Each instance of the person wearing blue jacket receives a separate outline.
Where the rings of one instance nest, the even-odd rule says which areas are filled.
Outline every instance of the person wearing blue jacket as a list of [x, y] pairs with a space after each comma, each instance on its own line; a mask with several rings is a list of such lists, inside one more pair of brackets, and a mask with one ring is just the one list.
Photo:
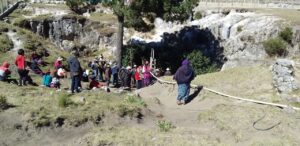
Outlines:
[[80, 63], [78, 59], [79, 55], [80, 54], [76, 51], [77, 52], [72, 52], [72, 56], [68, 59], [68, 63], [70, 68], [71, 82], [71, 92], [73, 93], [78, 92], [76, 93], [80, 92], [79, 87], [81, 83], [80, 78], [82, 73], [82, 69]]

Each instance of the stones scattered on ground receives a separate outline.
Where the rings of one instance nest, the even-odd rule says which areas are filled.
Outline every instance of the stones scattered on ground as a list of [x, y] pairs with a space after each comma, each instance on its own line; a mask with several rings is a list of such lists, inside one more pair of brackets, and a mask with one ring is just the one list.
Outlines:
[[273, 83], [273, 85], [279, 93], [288, 93], [293, 91], [299, 89], [299, 86], [298, 86], [294, 77], [295, 76], [294, 73], [293, 61], [286, 59], [278, 59], [272, 67]]

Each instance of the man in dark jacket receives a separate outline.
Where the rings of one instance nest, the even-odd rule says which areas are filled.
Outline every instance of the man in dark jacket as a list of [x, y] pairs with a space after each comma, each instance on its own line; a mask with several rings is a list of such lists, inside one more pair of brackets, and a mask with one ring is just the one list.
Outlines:
[[177, 104], [179, 105], [184, 104], [188, 101], [190, 89], [190, 85], [191, 81], [195, 78], [195, 74], [194, 71], [190, 65], [190, 64], [188, 60], [189, 59], [185, 59], [182, 63], [182, 65], [176, 72], [173, 78], [173, 79], [177, 81], [178, 87], [178, 91]]
[[71, 54], [73, 54], [68, 60], [69, 65], [70, 69], [71, 79], [72, 77], [71, 87], [71, 91], [72, 93], [79, 92], [80, 92], [79, 88], [78, 88], [80, 84], [80, 76], [82, 72], [82, 70], [79, 60], [78, 61], [79, 54], [78, 52], [74, 52]]

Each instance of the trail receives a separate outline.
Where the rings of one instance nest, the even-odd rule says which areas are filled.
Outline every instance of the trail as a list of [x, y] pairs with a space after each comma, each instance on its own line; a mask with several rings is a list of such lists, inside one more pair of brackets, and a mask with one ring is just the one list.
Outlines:
[[11, 39], [14, 45], [13, 49], [11, 51], [15, 54], [17, 54], [18, 49], [23, 48], [23, 43], [20, 39], [17, 33], [10, 30], [11, 31], [7, 32], [8, 37]]

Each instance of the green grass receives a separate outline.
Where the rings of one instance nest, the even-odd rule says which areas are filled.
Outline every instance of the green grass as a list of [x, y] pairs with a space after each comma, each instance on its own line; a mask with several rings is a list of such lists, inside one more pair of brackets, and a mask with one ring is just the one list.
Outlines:
[[[10, 100], [13, 105], [16, 105], [16, 110], [21, 113], [25, 115], [29, 115], [27, 120], [35, 126], [38, 127], [53, 125], [55, 125], [58, 119], [63, 119], [65, 124], [73, 126], [79, 126], [89, 121], [94, 123], [98, 125], [102, 118], [106, 116], [106, 113], [118, 115], [122, 117], [127, 116], [133, 118], [138, 117], [143, 107], [137, 103], [129, 103], [124, 101], [123, 99], [125, 95], [122, 95], [97, 91], [97, 93], [92, 91], [88, 92], [83, 92], [79, 94], [73, 95], [67, 95], [63, 93], [56, 92], [55, 90], [49, 88], [35, 87], [18, 87], [14, 85], [4, 83], [0, 83], [0, 89], [4, 96], [6, 96], [8, 100]], [[39, 77], [34, 77], [34, 80], [37, 82], [42, 79]], [[82, 103], [80, 99], [82, 97], [86, 98], [86, 102]]]
[[164, 132], [168, 132], [172, 129], [175, 128], [171, 122], [169, 121], [161, 120], [163, 121], [158, 121], [157, 124], [158, 129], [159, 127], [159, 131]]
[[46, 4], [38, 3], [34, 3], [29, 5], [34, 8], [42, 8], [53, 9], [68, 10], [69, 10], [69, 7], [67, 5], [63, 4]]
[[254, 9], [255, 12], [261, 13], [268, 14], [272, 15], [277, 16], [284, 19], [289, 21], [293, 23], [292, 24], [296, 25], [300, 25], [300, 19], [299, 14], [300, 16], [300, 11], [293, 9]]
[[119, 145], [146, 146], [150, 145], [163, 146], [217, 146], [227, 146], [221, 143], [216, 139], [200, 133], [196, 133], [188, 132], [188, 130], [184, 129], [177, 128], [172, 130], [172, 132], [157, 132], [156, 130], [140, 128], [130, 127], [105, 127], [96, 129], [91, 133], [85, 137], [87, 144], [92, 145]]
[[88, 18], [93, 21], [105, 23], [112, 24], [117, 23], [117, 20], [115, 15], [111, 14], [97, 13], [95, 12], [90, 14], [92, 15]]
[[3, 53], [4, 53], [12, 49], [13, 47], [13, 43], [5, 33], [0, 33], [0, 52]]
[[6, 96], [2, 95], [0, 95], [0, 111], [8, 107], [9, 105], [7, 101], [7, 100]]

